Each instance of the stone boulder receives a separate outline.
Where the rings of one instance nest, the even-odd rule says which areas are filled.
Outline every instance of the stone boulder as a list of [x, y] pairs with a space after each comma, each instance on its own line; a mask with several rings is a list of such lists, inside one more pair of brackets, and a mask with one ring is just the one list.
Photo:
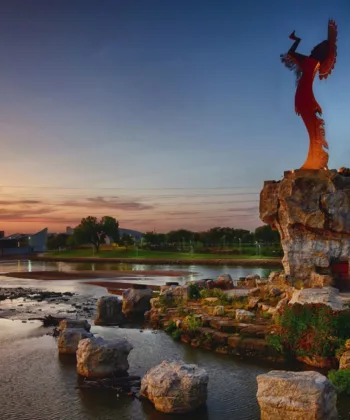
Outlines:
[[337, 398], [335, 389], [328, 379], [320, 373], [312, 371], [300, 372], [278, 371], [270, 371], [269, 373], [257, 376], [258, 388], [257, 397], [261, 412], [261, 420], [334, 420], [338, 419], [336, 405]]
[[282, 299], [277, 303], [276, 308], [276, 312], [280, 313], [278, 314], [283, 314], [286, 309], [288, 305], [288, 301], [289, 301], [287, 297]]
[[217, 288], [224, 290], [229, 290], [233, 288], [234, 286], [232, 278], [230, 274], [223, 274], [219, 276], [218, 276], [217, 280], [214, 283], [214, 287]]
[[213, 311], [213, 315], [216, 316], [223, 316], [225, 313], [225, 307], [220, 305], [215, 307], [214, 307]]
[[338, 290], [332, 287], [328, 287], [324, 288], [308, 288], [300, 290], [295, 290], [290, 301], [289, 300], [289, 305], [298, 304], [321, 304], [326, 305], [332, 308], [332, 310], [336, 311], [345, 309], [344, 304], [339, 294]]
[[94, 378], [103, 378], [125, 374], [129, 368], [128, 356], [133, 347], [127, 340], [123, 339], [105, 340], [102, 338], [96, 338], [92, 337], [79, 341], [78, 348], [76, 353], [77, 361], [77, 372], [82, 376]]
[[310, 281], [309, 286], [312, 288], [321, 288], [331, 286], [334, 282], [333, 277], [329, 275], [320, 274], [315, 272], [312, 272], [310, 277]]
[[278, 296], [282, 295], [283, 292], [278, 288], [274, 287], [272, 287], [269, 291], [269, 296], [272, 297], [278, 297]]
[[62, 331], [67, 328], [73, 329], [83, 329], [87, 331], [90, 331], [91, 327], [87, 320], [79, 319], [64, 319], [59, 322], [58, 331]]
[[200, 368], [196, 365], [191, 365], [175, 362], [170, 362], [164, 361], [159, 365], [149, 370], [142, 380], [140, 394], [144, 397], [150, 400], [158, 411], [166, 413], [174, 413], [178, 414], [191, 412], [202, 406], [206, 403], [207, 395], [208, 375], [204, 369]]
[[123, 314], [127, 317], [134, 315], [142, 315], [151, 308], [150, 300], [151, 300], [153, 294], [152, 290], [148, 288], [142, 289], [136, 289], [130, 288], [132, 289], [126, 289], [123, 293], [122, 310]]
[[122, 300], [117, 297], [119, 296], [110, 295], [106, 296], [103, 296], [98, 299], [97, 308], [97, 315], [95, 321], [94, 320], [95, 325], [117, 325], [121, 324], [124, 320], [124, 316], [122, 312]]
[[334, 170], [320, 170], [298, 170], [285, 172], [283, 180], [278, 182], [272, 181], [266, 181], [260, 195], [260, 219], [279, 230], [284, 256], [282, 261], [285, 273], [294, 279], [303, 281], [305, 285], [309, 286], [312, 272], [326, 271], [330, 274], [332, 261], [348, 260], [350, 253], [350, 178], [346, 177]]
[[161, 286], [160, 291], [160, 296], [166, 296], [169, 300], [173, 300], [177, 302], [183, 301], [187, 301], [189, 297], [189, 289], [188, 285], [183, 285], [185, 286]]
[[349, 370], [350, 368], [350, 350], [348, 350], [344, 352], [340, 358], [339, 363], [339, 369], [345, 370]]
[[234, 312], [236, 312], [236, 320], [242, 322], [248, 322], [252, 320], [255, 316], [252, 312], [241, 309], [238, 309]]
[[91, 333], [82, 328], [65, 328], [60, 334], [58, 340], [58, 347], [59, 353], [64, 354], [75, 354], [77, 350], [78, 346], [80, 340], [93, 337]]
[[255, 274], [251, 274], [246, 277], [244, 282], [246, 287], [253, 288], [257, 287], [258, 285], [257, 281], [258, 282], [261, 279], [259, 275]]

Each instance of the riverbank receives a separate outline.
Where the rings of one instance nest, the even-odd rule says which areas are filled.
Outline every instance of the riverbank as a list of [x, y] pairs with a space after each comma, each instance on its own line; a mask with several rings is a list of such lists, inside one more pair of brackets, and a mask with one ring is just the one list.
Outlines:
[[281, 260], [277, 258], [270, 259], [264, 258], [251, 258], [247, 259], [237, 258], [211, 258], [199, 259], [193, 258], [189, 259], [159, 258], [118, 258], [110, 257], [106, 258], [102, 257], [90, 257], [46, 256], [42, 255], [40, 256], [34, 256], [29, 259], [35, 261], [58, 262], [72, 262], [81, 263], [85, 262], [94, 263], [120, 263], [137, 264], [160, 265], [164, 264], [167, 265], [210, 265], [241, 266], [256, 266], [271, 267], [282, 266]]

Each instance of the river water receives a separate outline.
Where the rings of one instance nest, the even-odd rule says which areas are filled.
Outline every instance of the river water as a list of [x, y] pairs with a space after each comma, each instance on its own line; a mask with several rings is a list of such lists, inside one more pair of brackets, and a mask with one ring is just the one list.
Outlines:
[[[36, 320], [25, 323], [0, 318], [0, 418], [6, 420], [147, 420], [197, 419], [202, 420], [259, 420], [259, 408], [255, 396], [257, 391], [256, 376], [273, 369], [295, 369], [312, 370], [306, 366], [286, 366], [270, 364], [224, 355], [215, 354], [201, 349], [194, 349], [187, 345], [173, 341], [165, 332], [157, 331], [109, 327], [92, 326], [92, 333], [105, 338], [122, 337], [128, 339], [134, 347], [129, 356], [130, 374], [143, 376], [147, 370], [165, 360], [182, 360], [188, 363], [194, 363], [206, 369], [209, 375], [208, 397], [207, 406], [194, 414], [175, 416], [158, 413], [149, 402], [123, 396], [119, 398], [113, 394], [75, 389], [78, 380], [74, 358], [58, 356], [56, 339], [45, 334], [51, 329], [45, 329]], [[92, 296], [99, 296], [106, 293], [103, 288], [86, 285], [81, 281], [40, 281], [8, 278], [0, 275], [0, 286], [4, 285], [45, 288], [51, 290], [76, 292]], [[195, 278], [212, 277], [225, 272], [236, 278], [255, 272], [262, 273], [262, 269], [255, 268], [191, 266], [191, 271], [199, 272]], [[40, 265], [44, 269], [54, 269], [54, 265], [48, 264], [23, 262], [19, 263], [9, 262], [6, 267], [0, 263], [1, 272], [14, 271], [15, 265], [20, 271], [37, 270]], [[339, 404], [341, 420], [349, 419], [350, 404], [343, 398]], [[158, 267], [142, 266], [142, 269], [161, 269]], [[165, 281], [157, 276], [154, 281]], [[76, 268], [70, 264], [70, 269]]]

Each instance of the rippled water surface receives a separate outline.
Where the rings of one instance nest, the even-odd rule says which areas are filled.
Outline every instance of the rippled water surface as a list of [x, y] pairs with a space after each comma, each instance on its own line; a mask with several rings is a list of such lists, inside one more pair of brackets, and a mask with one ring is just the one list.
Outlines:
[[[32, 420], [55, 419], [59, 420], [108, 419], [172, 419], [177, 417], [157, 413], [151, 404], [126, 397], [118, 398], [114, 395], [96, 391], [76, 390], [77, 378], [74, 358], [59, 357], [54, 337], [43, 335], [47, 332], [38, 324], [23, 324], [18, 321], [0, 320], [1, 341], [0, 346], [0, 363], [1, 379], [0, 392], [1, 418], [9, 420], [27, 419]], [[244, 363], [238, 359], [213, 354], [175, 342], [163, 332], [141, 331], [134, 329], [126, 329], [93, 327], [92, 331], [105, 338], [125, 337], [135, 346], [129, 356], [130, 374], [142, 375], [151, 367], [166, 359], [171, 360], [181, 359], [189, 363], [195, 363], [207, 369], [210, 377], [207, 408], [197, 413], [195, 419], [230, 419], [244, 420], [259, 418], [259, 410], [255, 399], [257, 374], [267, 371], [269, 367], [256, 365], [252, 363]], [[193, 415], [181, 418], [194, 419]]]
[[[186, 420], [258, 420], [260, 416], [256, 395], [257, 385], [255, 376], [273, 369], [308, 370], [313, 369], [306, 366], [284, 366], [264, 363], [252, 360], [242, 360], [236, 357], [215, 354], [174, 341], [166, 333], [147, 330], [92, 326], [92, 332], [105, 338], [124, 337], [135, 346], [129, 356], [130, 374], [143, 376], [147, 370], [165, 360], [183, 360], [188, 363], [194, 363], [206, 369], [210, 375], [207, 406], [194, 414], [177, 416], [167, 415], [156, 412], [152, 405], [146, 401], [141, 402], [124, 396], [119, 397], [99, 391], [90, 391], [75, 389], [78, 379], [74, 357], [58, 357], [56, 338], [46, 335], [49, 330], [45, 329], [36, 321], [25, 323], [0, 318], [0, 418], [6, 420], [146, 420], [174, 420], [180, 418]], [[5, 285], [42, 288], [61, 291], [73, 291], [85, 295], [98, 296], [106, 293], [103, 288], [86, 285], [81, 281], [72, 280], [56, 281], [44, 281], [8, 278], [0, 275], [0, 287]], [[263, 269], [255, 268], [191, 266], [191, 271], [198, 271], [198, 278], [208, 278], [227, 271], [235, 278]], [[23, 262], [19, 264], [9, 261], [6, 268], [0, 263], [1, 272], [13, 271], [16, 266], [21, 270], [55, 269], [57, 265]], [[340, 420], [350, 419], [350, 404], [347, 398], [342, 398], [339, 402]], [[133, 269], [175, 269], [167, 266], [141, 266], [132, 265]], [[153, 278], [163, 283], [165, 278]]]

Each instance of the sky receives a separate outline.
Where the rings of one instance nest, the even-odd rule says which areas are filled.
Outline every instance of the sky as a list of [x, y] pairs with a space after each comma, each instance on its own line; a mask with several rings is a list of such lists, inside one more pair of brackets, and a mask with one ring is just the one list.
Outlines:
[[308, 136], [301, 119], [294, 112], [295, 76], [280, 63], [279, 55], [289, 49], [291, 42], [288, 37], [293, 30], [303, 39], [298, 50], [307, 55], [315, 45], [327, 38], [327, 19], [334, 18], [338, 25], [338, 59], [334, 71], [326, 81], [315, 80], [314, 93], [323, 110], [330, 153], [329, 168], [350, 166], [349, 122], [350, 92], [350, 0], [293, 0], [198, 1], [190, 0], [13, 0], [0, 3], [0, 130], [1, 142], [0, 203], [0, 229], [7, 233], [32, 232], [48, 227], [50, 232], [64, 231], [66, 226], [76, 226], [83, 216], [115, 216], [121, 227], [145, 231], [154, 230], [162, 232], [180, 228], [203, 230], [216, 226], [253, 229], [261, 224], [258, 208], [259, 196], [264, 180], [280, 180], [285, 170], [296, 169], [304, 163], [308, 148]]

